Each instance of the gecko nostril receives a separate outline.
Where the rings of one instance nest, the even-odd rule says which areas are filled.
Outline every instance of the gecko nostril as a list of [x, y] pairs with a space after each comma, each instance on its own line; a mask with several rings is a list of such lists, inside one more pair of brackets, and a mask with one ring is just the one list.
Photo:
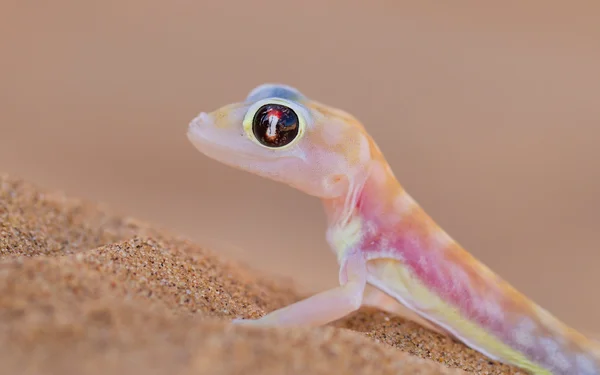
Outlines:
[[209, 119], [208, 113], [202, 112], [196, 117], [196, 122], [200, 124], [202, 124], [206, 123]]
[[188, 126], [189, 130], [202, 127], [207, 122], [208, 118], [208, 114], [202, 111], [199, 115], [192, 119]]

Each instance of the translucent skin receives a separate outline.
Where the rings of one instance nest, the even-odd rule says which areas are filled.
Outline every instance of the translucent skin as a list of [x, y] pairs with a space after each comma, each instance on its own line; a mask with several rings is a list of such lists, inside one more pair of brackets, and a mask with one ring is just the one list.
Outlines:
[[[225, 164], [281, 182], [321, 199], [328, 218], [327, 240], [337, 257], [340, 267], [340, 287], [325, 291], [266, 315], [259, 320], [240, 320], [235, 323], [261, 325], [326, 324], [350, 313], [366, 303], [389, 311], [389, 304], [365, 289], [366, 283], [405, 306], [443, 332], [449, 333], [469, 346], [496, 360], [523, 368], [534, 374], [581, 375], [600, 374], [600, 348], [598, 344], [565, 325], [519, 292], [467, 252], [434, 222], [398, 182], [380, 150], [361, 123], [348, 113], [313, 101], [289, 86], [268, 84], [255, 88], [243, 102], [230, 104], [208, 114], [202, 113], [189, 125], [188, 137], [197, 149], [206, 155]], [[259, 102], [282, 100], [293, 108], [303, 120], [301, 133], [292, 145], [279, 149], [268, 149], [254, 140], [246, 120]]]

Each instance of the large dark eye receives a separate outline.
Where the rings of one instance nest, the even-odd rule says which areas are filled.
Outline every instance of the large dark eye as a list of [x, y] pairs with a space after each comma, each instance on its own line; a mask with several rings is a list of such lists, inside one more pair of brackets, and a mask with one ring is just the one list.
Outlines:
[[266, 104], [259, 108], [255, 113], [252, 123], [253, 133], [257, 140], [266, 146], [275, 148], [285, 146], [294, 140], [298, 134], [300, 125], [297, 114], [291, 108], [278, 104]]

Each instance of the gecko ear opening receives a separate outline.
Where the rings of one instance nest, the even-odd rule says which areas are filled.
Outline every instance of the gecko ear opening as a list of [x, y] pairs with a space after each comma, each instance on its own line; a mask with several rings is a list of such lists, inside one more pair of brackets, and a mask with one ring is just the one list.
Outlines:
[[272, 149], [282, 149], [290, 147], [298, 141], [304, 133], [306, 122], [302, 114], [302, 110], [294, 103], [290, 101], [278, 98], [269, 98], [254, 103], [248, 110], [244, 118], [243, 123], [244, 129], [248, 137], [261, 146]]

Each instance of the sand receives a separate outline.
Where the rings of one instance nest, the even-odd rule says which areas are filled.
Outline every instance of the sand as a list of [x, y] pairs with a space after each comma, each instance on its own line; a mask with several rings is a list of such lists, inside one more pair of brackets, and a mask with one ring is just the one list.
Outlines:
[[2, 374], [321, 374], [517, 374], [522, 372], [494, 362], [459, 343], [398, 317], [371, 309], [363, 309], [349, 317], [324, 327], [310, 328], [265, 328], [236, 326], [228, 323], [234, 317], [255, 317], [305, 297], [297, 292], [292, 281], [259, 273], [165, 230], [131, 218], [120, 216], [96, 204], [47, 191], [17, 178], [0, 176], [0, 366]]

